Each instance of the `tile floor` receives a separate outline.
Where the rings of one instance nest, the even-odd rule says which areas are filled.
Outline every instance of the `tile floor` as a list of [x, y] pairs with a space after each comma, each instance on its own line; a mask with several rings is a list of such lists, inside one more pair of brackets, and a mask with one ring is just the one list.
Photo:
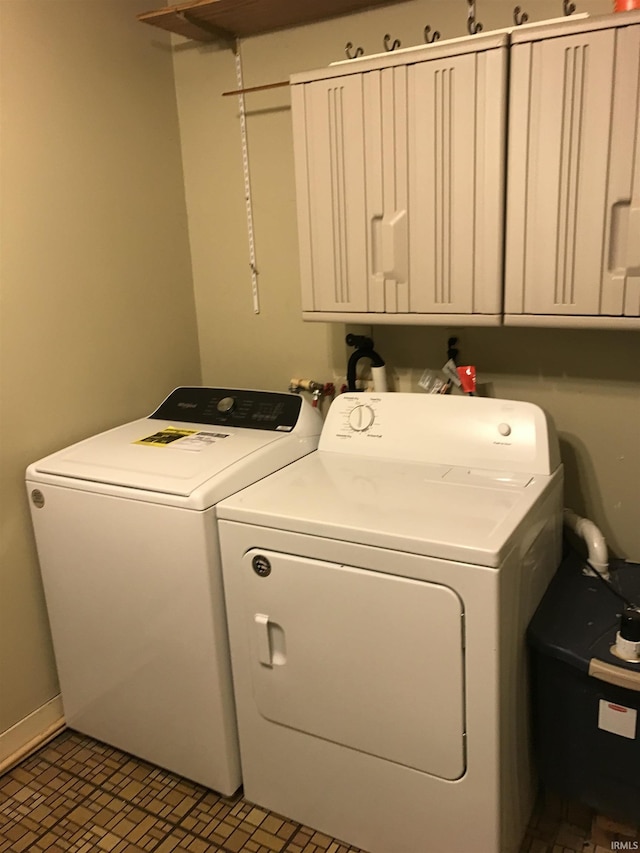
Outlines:
[[[0, 778], [0, 853], [215, 853], [357, 853], [357, 849], [298, 823], [253, 806], [238, 793], [229, 799], [68, 729], [37, 752]], [[632, 830], [598, 818], [587, 808], [549, 798], [537, 805], [520, 853], [602, 853], [614, 849], [611, 839], [640, 839]], [[415, 853], [455, 853], [450, 851], [433, 851], [426, 848]], [[454, 851], [457, 853], [484, 853], [479, 851]]]

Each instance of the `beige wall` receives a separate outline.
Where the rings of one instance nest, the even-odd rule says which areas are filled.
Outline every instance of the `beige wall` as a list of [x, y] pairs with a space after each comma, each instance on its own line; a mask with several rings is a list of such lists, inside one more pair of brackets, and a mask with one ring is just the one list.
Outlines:
[[[346, 372], [345, 325], [301, 322], [290, 105], [288, 89], [275, 89], [246, 96], [248, 133], [261, 313], [252, 313], [237, 100], [220, 94], [236, 86], [234, 60], [230, 50], [181, 42], [174, 54], [204, 382], [285, 388], [291, 376], [309, 376], [323, 382]], [[636, 332], [488, 329], [457, 329], [462, 359], [476, 364], [480, 378], [496, 396], [528, 399], [549, 409], [560, 431], [567, 478], [566, 503], [599, 523], [617, 555], [640, 560], [638, 501], [640, 474], [640, 335]], [[419, 43], [426, 24], [450, 37], [466, 34], [467, 4], [461, 0], [429, 0], [405, 3], [328, 22], [247, 39], [241, 44], [246, 87], [288, 79], [289, 74], [343, 59], [345, 42], [363, 46], [366, 54], [381, 51], [385, 32], [406, 46]], [[386, 359], [400, 389], [415, 389], [424, 367], [440, 367], [445, 360], [447, 339], [452, 330], [434, 327], [399, 328], [376, 326], [373, 330], [377, 348]], [[475, 8], [485, 30], [510, 24], [514, 3], [503, 0], [479, 0]], [[561, 0], [531, 0], [523, 5], [533, 21], [563, 14]], [[606, 14], [613, 8], [610, 0], [578, 0], [578, 11]]]
[[128, 0], [0, 0], [1, 241], [0, 494], [2, 498], [0, 588], [0, 735], [43, 705], [58, 691], [23, 481], [26, 464], [70, 442], [147, 412], [170, 390], [180, 383], [199, 383], [200, 373], [174, 89], [169, 41], [134, 19], [149, 3]]

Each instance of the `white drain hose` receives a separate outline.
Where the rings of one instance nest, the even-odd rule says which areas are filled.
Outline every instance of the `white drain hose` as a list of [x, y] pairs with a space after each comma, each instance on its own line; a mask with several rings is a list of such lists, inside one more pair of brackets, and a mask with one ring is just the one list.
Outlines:
[[[591, 520], [578, 516], [572, 509], [564, 508], [563, 513], [564, 525], [574, 531], [586, 544], [588, 551], [588, 560], [603, 577], [609, 578], [608, 561], [608, 551], [605, 539], [598, 527]], [[587, 567], [584, 571], [585, 574], [592, 575], [596, 574]]]
[[372, 366], [371, 371], [373, 382], [374, 390], [376, 393], [388, 391], [386, 373], [386, 367], [382, 366], [376, 367]]

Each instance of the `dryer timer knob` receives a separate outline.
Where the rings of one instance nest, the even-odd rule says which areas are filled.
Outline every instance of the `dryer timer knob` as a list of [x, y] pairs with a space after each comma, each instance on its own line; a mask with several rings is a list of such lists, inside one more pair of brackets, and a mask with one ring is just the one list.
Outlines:
[[349, 412], [348, 419], [350, 428], [358, 432], [365, 431], [373, 424], [375, 417], [375, 412], [370, 406], [361, 404], [356, 406]]
[[232, 396], [228, 396], [223, 398], [218, 402], [217, 407], [217, 411], [223, 414], [229, 414], [234, 410], [235, 406], [235, 400]]

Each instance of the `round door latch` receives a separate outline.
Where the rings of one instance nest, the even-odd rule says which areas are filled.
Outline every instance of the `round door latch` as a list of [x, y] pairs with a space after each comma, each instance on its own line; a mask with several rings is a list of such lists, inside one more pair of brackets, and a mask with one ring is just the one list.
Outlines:
[[261, 577], [267, 577], [271, 572], [271, 565], [269, 560], [265, 557], [261, 555], [258, 555], [252, 558], [252, 565], [255, 572]]
[[31, 493], [31, 498], [34, 505], [38, 508], [42, 508], [45, 504], [45, 500], [44, 496], [40, 490], [34, 489]]

